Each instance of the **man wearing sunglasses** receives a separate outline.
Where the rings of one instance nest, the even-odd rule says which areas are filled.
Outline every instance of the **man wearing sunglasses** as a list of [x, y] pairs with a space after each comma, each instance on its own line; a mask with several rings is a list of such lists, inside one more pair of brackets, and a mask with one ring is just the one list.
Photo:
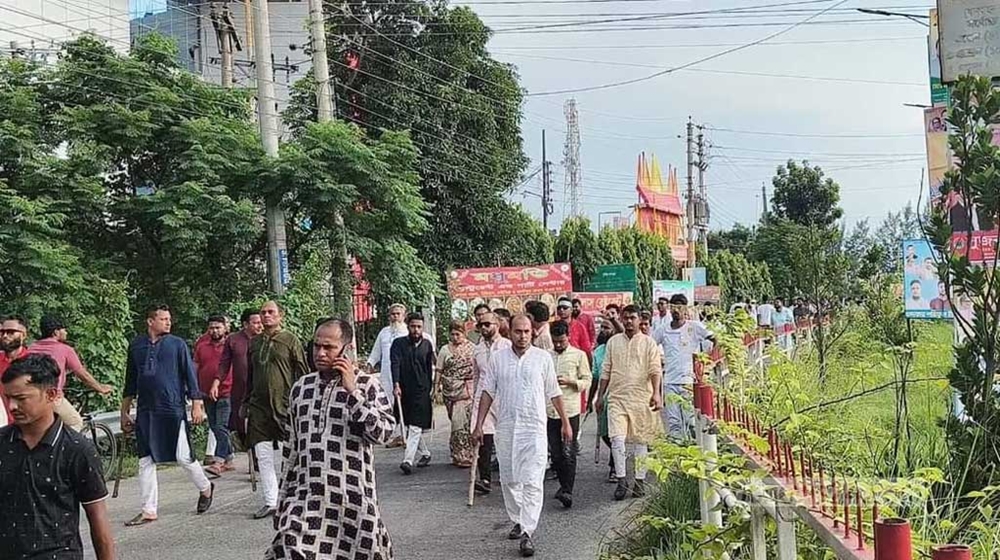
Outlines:
[[[475, 430], [482, 389], [480, 383], [491, 359], [494, 354], [512, 346], [512, 341], [499, 335], [500, 319], [494, 311], [482, 315], [476, 326], [481, 337], [473, 352], [474, 360], [475, 382], [472, 425], [470, 429]], [[475, 486], [477, 493], [483, 495], [491, 493], [491, 457], [494, 450], [494, 436], [496, 429], [496, 408], [492, 406], [482, 425], [483, 438], [479, 448], [479, 456], [477, 464], [478, 472]]]
[[[12, 316], [4, 319], [0, 325], [0, 377], [4, 373], [13, 361], [27, 354], [27, 349], [24, 344], [27, 332], [26, 322], [23, 318]], [[0, 387], [0, 398], [3, 402], [3, 406], [0, 412], [0, 426], [5, 426], [10, 423], [11, 416], [6, 396], [4, 395], [2, 387]]]

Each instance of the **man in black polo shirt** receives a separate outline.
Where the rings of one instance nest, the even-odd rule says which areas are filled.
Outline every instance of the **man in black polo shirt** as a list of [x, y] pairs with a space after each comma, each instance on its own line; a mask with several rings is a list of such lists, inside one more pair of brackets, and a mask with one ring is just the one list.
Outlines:
[[65, 426], [54, 412], [55, 403], [61, 396], [57, 387], [59, 372], [57, 364], [47, 355], [29, 355], [13, 362], [2, 376], [4, 392], [8, 398], [14, 424], [0, 429], [0, 558], [7, 560], [82, 560], [84, 556], [79, 530], [79, 512], [81, 504], [88, 519], [97, 560], [113, 560], [116, 553], [105, 501], [107, 492], [99, 458], [91, 443], [81, 435]]

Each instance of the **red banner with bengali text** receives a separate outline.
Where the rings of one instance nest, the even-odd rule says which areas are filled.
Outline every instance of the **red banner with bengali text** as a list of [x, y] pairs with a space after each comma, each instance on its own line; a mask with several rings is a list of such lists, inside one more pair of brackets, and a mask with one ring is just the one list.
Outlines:
[[971, 263], [993, 262], [997, 255], [997, 245], [1000, 234], [997, 229], [988, 231], [957, 232], [952, 235], [950, 244], [951, 252], [956, 255], [967, 255]]
[[467, 317], [479, 303], [485, 303], [492, 309], [504, 307], [515, 314], [523, 312], [523, 304], [530, 299], [542, 301], [554, 312], [557, 298], [572, 292], [572, 270], [570, 265], [565, 263], [558, 263], [524, 267], [506, 267], [452, 270], [448, 274], [448, 293], [452, 300], [452, 319], [461, 319]]
[[694, 298], [696, 303], [701, 303], [710, 302], [714, 304], [717, 304], [721, 302], [721, 287], [717, 286], [696, 286], [694, 289]]
[[581, 306], [581, 310], [592, 315], [598, 315], [604, 312], [607, 306], [611, 304], [617, 304], [620, 308], [633, 303], [633, 292], [575, 292], [572, 297], [580, 300]]

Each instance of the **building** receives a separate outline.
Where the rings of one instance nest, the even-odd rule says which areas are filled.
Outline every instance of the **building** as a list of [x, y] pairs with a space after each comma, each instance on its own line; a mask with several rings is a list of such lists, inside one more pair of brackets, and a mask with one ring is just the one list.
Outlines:
[[[248, 23], [246, 13], [254, 14], [251, 2], [240, 0], [225, 2], [206, 2], [199, 0], [167, 0], [166, 10], [143, 14], [132, 21], [131, 29], [133, 41], [149, 33], [156, 32], [172, 38], [178, 43], [179, 61], [183, 67], [212, 83], [222, 84], [221, 47], [212, 17], [219, 18], [224, 6], [228, 8], [235, 33], [236, 45], [233, 58], [233, 87], [254, 87], [254, 82], [252, 18]], [[308, 1], [268, 1], [274, 73], [273, 79], [279, 112], [285, 108], [289, 99], [292, 84], [307, 74], [311, 67], [310, 55], [306, 52], [310, 41], [308, 30]]]
[[659, 235], [667, 239], [670, 245], [674, 260], [679, 263], [687, 262], [688, 246], [685, 233], [685, 212], [680, 200], [676, 169], [668, 166], [667, 182], [663, 181], [660, 168], [654, 155], [650, 155], [648, 160], [644, 152], [639, 155], [636, 187], [639, 197], [639, 203], [636, 207], [636, 223], [639, 229]]
[[45, 59], [58, 53], [62, 43], [87, 32], [91, 32], [105, 39], [117, 50], [126, 53], [130, 45], [130, 32], [128, 0], [1, 0], [0, 5], [0, 16], [4, 24], [0, 28], [0, 50], [6, 55], [28, 56]]

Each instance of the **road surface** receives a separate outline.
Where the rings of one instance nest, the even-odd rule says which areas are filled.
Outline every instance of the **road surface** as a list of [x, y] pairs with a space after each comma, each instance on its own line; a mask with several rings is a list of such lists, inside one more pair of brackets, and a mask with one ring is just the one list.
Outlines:
[[[504, 539], [510, 527], [504, 511], [499, 487], [488, 497], [477, 497], [474, 508], [466, 508], [468, 470], [454, 468], [449, 463], [447, 418], [439, 407], [430, 446], [434, 463], [405, 477], [398, 469], [403, 449], [378, 448], [376, 455], [378, 488], [381, 510], [393, 540], [397, 560], [487, 560], [517, 557], [517, 542]], [[119, 558], [126, 560], [243, 560], [261, 558], [273, 535], [271, 520], [252, 521], [250, 515], [260, 505], [250, 488], [245, 455], [239, 455], [239, 468], [216, 481], [216, 497], [211, 510], [202, 516], [195, 515], [197, 493], [179, 468], [162, 468], [159, 472], [159, 521], [143, 527], [127, 528], [122, 524], [140, 511], [137, 479], [122, 480], [120, 497], [109, 500], [110, 514], [118, 545]], [[546, 502], [535, 539], [538, 558], [575, 560], [596, 559], [600, 544], [614, 526], [637, 509], [638, 501], [613, 502], [613, 485], [606, 483], [608, 450], [603, 447], [601, 465], [594, 464], [595, 417], [584, 425], [573, 509], [565, 510], [552, 497], [557, 489], [556, 481], [546, 481]], [[84, 537], [87, 560], [93, 559], [85, 517], [81, 516], [81, 533]]]

